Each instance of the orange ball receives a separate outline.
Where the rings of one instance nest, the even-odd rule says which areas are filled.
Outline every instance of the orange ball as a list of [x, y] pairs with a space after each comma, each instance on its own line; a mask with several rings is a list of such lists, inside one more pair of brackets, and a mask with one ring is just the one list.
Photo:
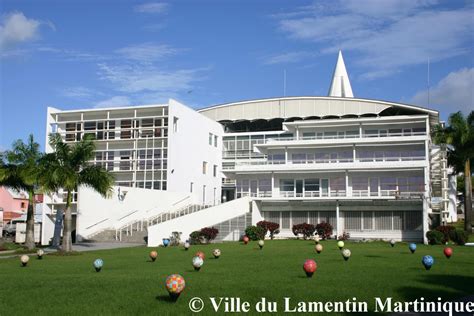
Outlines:
[[199, 251], [194, 255], [200, 257], [203, 261], [205, 258], [205, 254], [201, 251]]

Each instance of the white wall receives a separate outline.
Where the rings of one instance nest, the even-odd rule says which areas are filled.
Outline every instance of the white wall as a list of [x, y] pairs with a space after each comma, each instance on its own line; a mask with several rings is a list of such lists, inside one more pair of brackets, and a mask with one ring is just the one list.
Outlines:
[[449, 189], [448, 194], [449, 199], [448, 208], [449, 213], [448, 216], [448, 222], [456, 222], [457, 220], [457, 181], [456, 174], [451, 174], [453, 175], [449, 175], [449, 179], [448, 186]]
[[[42, 203], [41, 206], [42, 210], [41, 217], [42, 215], [41, 237], [41, 244], [44, 245], [48, 245], [50, 241], [54, 234], [54, 225], [55, 215], [53, 215], [51, 209], [47, 203]], [[44, 195], [44, 199], [46, 200], [46, 195]]]
[[251, 199], [247, 197], [238, 199], [213, 207], [209, 208], [181, 217], [148, 227], [148, 247], [155, 247], [162, 244], [162, 238], [169, 238], [172, 232], [177, 231], [182, 232], [182, 240], [185, 240], [189, 238], [189, 234], [204, 227], [209, 227], [228, 220], [245, 214], [249, 212], [250, 208]]
[[[76, 229], [78, 240], [82, 238], [87, 238], [104, 229], [115, 229], [130, 222], [135, 220], [146, 219], [159, 214], [159, 213], [184, 206], [191, 203], [187, 193], [181, 193], [138, 188], [122, 187], [114, 187], [113, 193], [111, 197], [107, 199], [102, 197], [91, 189], [82, 187], [78, 191], [78, 209]], [[123, 201], [119, 201], [118, 194], [119, 188], [121, 193], [127, 192]]]
[[[221, 196], [222, 143], [223, 127], [218, 123], [210, 119], [190, 108], [170, 98], [169, 102], [168, 171], [168, 190], [176, 192], [190, 192], [191, 181], [193, 184], [193, 195], [196, 203], [213, 205], [219, 201]], [[218, 136], [217, 148], [214, 145], [214, 139], [212, 145], [209, 145], [209, 133]], [[202, 161], [207, 161], [207, 172], [203, 175]], [[217, 165], [217, 176], [213, 177], [213, 166]], [[174, 130], [174, 119], [178, 117], [177, 126], [177, 131]], [[203, 187], [205, 184], [205, 201], [203, 201]]]

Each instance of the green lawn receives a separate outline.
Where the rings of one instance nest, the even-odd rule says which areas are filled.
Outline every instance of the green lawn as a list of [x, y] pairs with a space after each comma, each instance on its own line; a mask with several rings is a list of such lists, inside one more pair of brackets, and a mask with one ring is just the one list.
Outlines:
[[[419, 246], [415, 254], [409, 252], [407, 244], [399, 242], [393, 249], [386, 243], [345, 243], [353, 253], [349, 261], [344, 261], [334, 241], [323, 242], [324, 250], [320, 255], [314, 251], [314, 242], [300, 240], [266, 241], [264, 249], [260, 251], [255, 241], [247, 245], [237, 243], [229, 243], [200, 246], [192, 246], [188, 252], [181, 247], [159, 248], [157, 261], [153, 263], [148, 258], [149, 248], [142, 247], [103, 251], [88, 252], [73, 256], [46, 256], [41, 261], [31, 256], [28, 267], [22, 268], [18, 259], [0, 259], [0, 315], [46, 314], [51, 315], [79, 314], [84, 315], [124, 314], [145, 315], [189, 315], [188, 301], [196, 295], [204, 299], [206, 306], [201, 314], [214, 314], [208, 297], [239, 297], [254, 304], [262, 297], [277, 302], [282, 310], [284, 297], [291, 297], [292, 301], [343, 301], [356, 297], [358, 301], [368, 301], [370, 311], [374, 306], [374, 297], [392, 297], [396, 300], [410, 301], [423, 296], [426, 300], [435, 299], [439, 296], [444, 300], [472, 295], [474, 284], [474, 247], [453, 247], [455, 255], [449, 260], [444, 257], [442, 246]], [[170, 302], [164, 284], [166, 276], [173, 273], [179, 273], [186, 279], [186, 288], [176, 303]], [[317, 261], [318, 268], [313, 278], [307, 278], [302, 269], [303, 260], [311, 257]], [[199, 249], [207, 254], [204, 265], [199, 273], [193, 270], [191, 259]], [[436, 262], [430, 271], [426, 271], [421, 263], [422, 255], [431, 254]], [[97, 274], [92, 266], [93, 260], [100, 257], [104, 260], [104, 269]], [[221, 248], [222, 256], [218, 260], [212, 257], [212, 248]]]

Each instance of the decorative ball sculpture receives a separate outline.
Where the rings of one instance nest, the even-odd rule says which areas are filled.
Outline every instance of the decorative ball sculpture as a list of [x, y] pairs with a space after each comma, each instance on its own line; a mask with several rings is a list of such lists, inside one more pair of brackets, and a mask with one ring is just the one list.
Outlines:
[[315, 249], [318, 254], [322, 252], [323, 250], [323, 246], [321, 244], [317, 244], [315, 247]]
[[214, 257], [217, 259], [220, 257], [221, 253], [220, 249], [214, 249], [213, 252]]
[[428, 255], [427, 255], [422, 258], [422, 263], [424, 266], [426, 270], [430, 270], [432, 266], [434, 263], [434, 258], [432, 256]]
[[196, 271], [199, 271], [203, 264], [204, 264], [204, 260], [200, 257], [198, 256], [194, 257], [193, 256], [192, 262], [193, 266]]
[[99, 258], [100, 259], [96, 259], [93, 263], [94, 269], [95, 267], [96, 272], [100, 272], [103, 266], [103, 260]]
[[163, 246], [166, 247], [170, 244], [170, 239], [168, 238], [163, 238]]
[[25, 267], [29, 261], [29, 256], [27, 255], [22, 255], [20, 258], [21, 263], [23, 267]]
[[185, 242], [184, 245], [184, 247], [186, 251], [189, 250], [190, 246], [190, 243], [189, 242]]
[[396, 243], [397, 242], [393, 239], [391, 239], [390, 243], [391, 247], [394, 247]]
[[249, 237], [248, 236], [244, 236], [243, 238], [243, 242], [244, 244], [248, 244], [249, 242]]
[[320, 238], [319, 235], [316, 235], [314, 239], [316, 244], [318, 244], [320, 242]]
[[312, 277], [317, 268], [317, 265], [315, 261], [311, 259], [307, 259], [304, 263], [303, 268], [308, 278]]
[[158, 257], [157, 251], [151, 251], [149, 254], [149, 256], [153, 262], [157, 259], [157, 255]]
[[452, 256], [453, 252], [452, 248], [448, 247], [446, 248], [445, 248], [443, 252], [444, 252], [444, 254], [448, 259]]
[[338, 245], [339, 249], [342, 249], [344, 247], [344, 243], [342, 240], [337, 242], [337, 247]]
[[201, 251], [197, 251], [199, 252], [196, 252], [195, 256], [200, 257], [203, 261], [205, 258], [205, 254]]
[[411, 243], [409, 246], [409, 248], [412, 254], [415, 253], [417, 247], [415, 243]]
[[170, 296], [173, 301], [176, 301], [183, 290], [184, 290], [185, 286], [185, 281], [183, 277], [181, 275], [177, 274], [171, 274], [173, 275], [169, 275], [166, 279], [165, 286]]
[[351, 251], [348, 249], [346, 248], [342, 250], [341, 253], [345, 261], [346, 261], [350, 258], [351, 254]]
[[260, 240], [259, 239], [258, 244], [261, 250], [263, 249], [264, 244], [264, 240]]
[[37, 257], [38, 259], [42, 259], [42, 258], [44, 254], [44, 253], [43, 249], [38, 249], [37, 253]]

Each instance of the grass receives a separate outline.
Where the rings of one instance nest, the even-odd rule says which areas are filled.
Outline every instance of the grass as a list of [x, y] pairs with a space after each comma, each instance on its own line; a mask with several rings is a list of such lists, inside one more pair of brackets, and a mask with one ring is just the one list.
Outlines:
[[[407, 244], [399, 243], [393, 248], [383, 242], [363, 243], [346, 242], [346, 246], [353, 252], [349, 261], [344, 261], [334, 241], [323, 242], [324, 250], [321, 254], [315, 254], [313, 241], [294, 240], [266, 241], [264, 249], [259, 251], [256, 241], [246, 245], [235, 243], [193, 246], [187, 252], [181, 247], [159, 248], [157, 262], [151, 262], [148, 258], [149, 248], [142, 247], [88, 252], [73, 256], [45, 256], [41, 261], [31, 256], [27, 267], [21, 267], [18, 258], [0, 259], [0, 315], [46, 315], [125, 315], [185, 315], [189, 314], [188, 303], [192, 297], [198, 296], [204, 299], [206, 306], [202, 314], [214, 314], [208, 297], [239, 297], [253, 305], [262, 297], [277, 302], [282, 310], [284, 297], [290, 297], [293, 301], [345, 301], [354, 297], [359, 301], [368, 301], [370, 311], [374, 309], [374, 297], [391, 297], [395, 300], [408, 301], [423, 297], [427, 300], [441, 297], [443, 301], [472, 295], [474, 280], [474, 248], [453, 246], [454, 256], [448, 260], [443, 255], [443, 247], [419, 245], [415, 255], [409, 252]], [[173, 273], [180, 273], [186, 279], [186, 289], [176, 303], [170, 302], [164, 284], [166, 276]], [[307, 278], [302, 269], [303, 260], [310, 258], [317, 260], [318, 268], [312, 279]], [[192, 257], [199, 249], [206, 253], [205, 263], [200, 272], [194, 271], [191, 264]], [[422, 255], [431, 254], [435, 259], [435, 265], [427, 272], [421, 264]], [[100, 274], [95, 272], [91, 262], [100, 257], [104, 260], [104, 266]], [[217, 247], [223, 252], [219, 259], [212, 258], [212, 249]]]

